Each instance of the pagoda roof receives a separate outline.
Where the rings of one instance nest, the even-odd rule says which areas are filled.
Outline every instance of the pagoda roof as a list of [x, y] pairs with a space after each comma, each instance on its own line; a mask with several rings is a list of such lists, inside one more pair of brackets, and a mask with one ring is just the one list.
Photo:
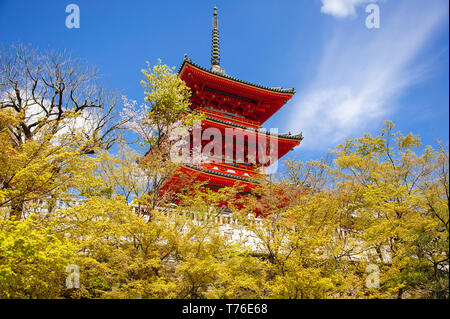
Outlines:
[[284, 134], [277, 134], [269, 132], [263, 130], [253, 129], [246, 126], [231, 122], [232, 121], [227, 121], [208, 116], [206, 116], [206, 119], [228, 125], [244, 129], [248, 131], [254, 132], [259, 134], [263, 134], [273, 136], [278, 138], [282, 138], [287, 139], [300, 141], [304, 139], [303, 138], [302, 133], [301, 133], [294, 135], [286, 133]]
[[[263, 134], [281, 138], [293, 140], [302, 141], [304, 137], [303, 136], [301, 132], [297, 134], [293, 135], [288, 133], [281, 134], [277, 134], [269, 132], [259, 129], [254, 129], [250, 127], [232, 122], [206, 115], [204, 115], [206, 119], [212, 121], [224, 124], [231, 126], [240, 128], [247, 131], [254, 132], [259, 134]], [[187, 108], [187, 112], [192, 112], [192, 110], [188, 109]]]
[[180, 74], [186, 64], [189, 64], [203, 71], [216, 76], [236, 82], [250, 86], [256, 88], [279, 93], [288, 94], [292, 95], [296, 93], [294, 88], [271, 87], [264, 86], [239, 79], [228, 75], [224, 73], [216, 72], [212, 70], [203, 67], [195, 63], [186, 55], [185, 55], [182, 63], [178, 70], [177, 74]]

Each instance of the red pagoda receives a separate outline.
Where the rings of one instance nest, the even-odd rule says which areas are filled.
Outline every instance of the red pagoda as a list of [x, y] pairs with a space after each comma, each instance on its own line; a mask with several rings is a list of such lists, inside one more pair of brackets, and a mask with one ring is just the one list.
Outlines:
[[[222, 148], [218, 153], [216, 149], [207, 153], [208, 160], [195, 165], [185, 162], [178, 170], [166, 183], [164, 188], [176, 189], [176, 185], [186, 186], [182, 176], [188, 175], [195, 176], [195, 180], [205, 182], [206, 186], [213, 189], [236, 185], [242, 186], [245, 192], [251, 192], [261, 179], [265, 177], [264, 169], [278, 160], [300, 143], [303, 138], [301, 134], [296, 135], [268, 133], [262, 130], [262, 125], [286, 103], [295, 93], [295, 89], [271, 88], [251, 83], [228, 76], [220, 65], [220, 54], [217, 10], [215, 6], [213, 20], [211, 59], [212, 66], [209, 70], [194, 63], [185, 55], [183, 62], [178, 72], [180, 78], [191, 88], [192, 93], [190, 109], [203, 114], [204, 119], [201, 124], [202, 133], [211, 128], [216, 132], [220, 132], [222, 137]], [[210, 140], [201, 140], [201, 147], [204, 151]], [[191, 148], [196, 138], [191, 136]], [[269, 149], [269, 145], [275, 145], [275, 148]], [[268, 150], [272, 155], [267, 155]], [[230, 137], [229, 132], [233, 133]]]

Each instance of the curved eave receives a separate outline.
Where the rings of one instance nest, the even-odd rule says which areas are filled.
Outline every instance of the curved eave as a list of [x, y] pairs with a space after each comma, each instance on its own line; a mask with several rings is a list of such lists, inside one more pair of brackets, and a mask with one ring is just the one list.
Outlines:
[[296, 134], [297, 135], [281, 134], [276, 134], [265, 131], [257, 130], [253, 130], [247, 127], [241, 125], [226, 121], [208, 117], [207, 118], [208, 121], [215, 122], [221, 124], [225, 126], [231, 126], [239, 128], [250, 133], [260, 134], [265, 135], [269, 137], [274, 137], [280, 140], [284, 140], [301, 142], [303, 139], [302, 133]]
[[[279, 138], [279, 139], [294, 140], [300, 142], [304, 139], [302, 133], [297, 134], [293, 135], [289, 134], [275, 134], [265, 131], [250, 128], [250, 127], [228, 121], [205, 115], [206, 120], [229, 126], [236, 127], [244, 130], [247, 131], [259, 134], [262, 134]], [[192, 110], [188, 109], [187, 112], [192, 112]]]
[[252, 179], [225, 173], [221, 172], [218, 172], [211, 170], [206, 169], [188, 164], [185, 164], [182, 166], [188, 169], [198, 171], [204, 174], [221, 177], [221, 178], [230, 179], [239, 182], [244, 182], [252, 184], [258, 184], [260, 183], [256, 180]]
[[207, 69], [198, 65], [193, 62], [185, 55], [183, 62], [178, 71], [178, 74], [181, 75], [185, 69], [186, 65], [190, 65], [190, 66], [217, 78], [223, 79], [240, 84], [246, 86], [250, 88], [272, 93], [276, 93], [281, 94], [287, 96], [289, 100], [295, 93], [295, 88], [276, 88], [264, 86], [242, 80], [230, 76], [225, 74], [220, 74]]

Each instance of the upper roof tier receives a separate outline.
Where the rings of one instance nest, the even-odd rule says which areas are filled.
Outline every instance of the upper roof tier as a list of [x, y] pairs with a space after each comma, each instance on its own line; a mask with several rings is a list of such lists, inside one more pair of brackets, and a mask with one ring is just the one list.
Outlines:
[[261, 125], [283, 106], [295, 93], [295, 89], [274, 88], [258, 85], [232, 77], [222, 72], [215, 72], [202, 67], [194, 63], [186, 56], [185, 56], [182, 64], [179, 69], [178, 73], [180, 77], [192, 91], [192, 109], [199, 107], [205, 107], [224, 112], [226, 114], [245, 118], [256, 122]]

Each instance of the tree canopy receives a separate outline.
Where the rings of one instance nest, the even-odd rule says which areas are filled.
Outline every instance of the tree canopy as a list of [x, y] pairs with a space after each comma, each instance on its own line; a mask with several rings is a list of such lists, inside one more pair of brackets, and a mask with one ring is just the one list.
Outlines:
[[[213, 190], [194, 183], [175, 195], [177, 205], [170, 204], [161, 195], [160, 188], [177, 166], [167, 158], [168, 135], [176, 126], [201, 118], [186, 111], [189, 101], [189, 90], [171, 69], [159, 62], [143, 71], [145, 100], [141, 105], [124, 98], [123, 118], [113, 122], [118, 101], [96, 85], [90, 68], [79, 68], [71, 57], [50, 53], [36, 54], [19, 45], [14, 51], [2, 51], [0, 75], [0, 218], [0, 298], [449, 298], [449, 150], [438, 142], [436, 147], [422, 146], [419, 135], [397, 133], [392, 122], [386, 122], [377, 136], [368, 135], [346, 140], [324, 159], [311, 162], [285, 161], [286, 171], [278, 179], [262, 180], [253, 195], [237, 196], [239, 186]], [[140, 155], [116, 135], [125, 123], [140, 136], [140, 144], [148, 152]], [[67, 287], [68, 265], [79, 267], [79, 287]], [[118, 151], [111, 151], [111, 143], [117, 143]], [[262, 213], [260, 219], [254, 216], [256, 210]], [[228, 211], [224, 214], [223, 203], [227, 203]]]

